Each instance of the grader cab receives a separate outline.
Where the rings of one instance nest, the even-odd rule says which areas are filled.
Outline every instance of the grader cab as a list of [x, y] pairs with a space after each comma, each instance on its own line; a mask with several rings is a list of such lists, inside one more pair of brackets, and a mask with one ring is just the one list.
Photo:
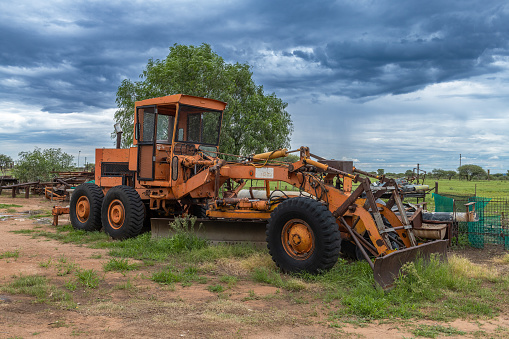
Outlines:
[[[391, 286], [402, 265], [420, 256], [426, 259], [433, 253], [445, 259], [447, 242], [443, 240], [418, 239], [413, 233], [414, 219], [408, 218], [394, 180], [383, 177], [376, 177], [381, 183], [376, 192], [372, 191], [368, 173], [356, 169], [351, 162], [328, 160], [315, 155], [306, 147], [291, 151], [280, 149], [270, 152], [245, 156], [227, 155], [228, 161], [223, 159], [218, 149], [222, 116], [227, 103], [182, 94], [137, 101], [135, 105], [134, 137], [133, 146], [127, 149], [96, 149], [96, 183], [81, 184], [72, 195], [70, 206], [70, 217], [73, 228], [91, 231], [103, 228], [113, 239], [125, 239], [140, 234], [146, 226], [167, 224], [172, 217], [188, 214], [198, 216], [210, 234], [219, 233], [235, 236], [223, 238], [236, 241], [253, 241], [264, 238], [274, 262], [285, 272], [305, 271], [315, 273], [332, 268], [337, 261], [343, 244], [343, 251], [367, 260], [374, 270], [376, 281], [383, 287]], [[281, 182], [296, 188], [293, 192], [274, 190], [275, 184]], [[292, 153], [297, 153], [300, 159], [293, 163], [276, 161]], [[390, 197], [386, 204], [377, 199], [388, 192]], [[263, 183], [263, 190], [253, 191], [253, 183]]]

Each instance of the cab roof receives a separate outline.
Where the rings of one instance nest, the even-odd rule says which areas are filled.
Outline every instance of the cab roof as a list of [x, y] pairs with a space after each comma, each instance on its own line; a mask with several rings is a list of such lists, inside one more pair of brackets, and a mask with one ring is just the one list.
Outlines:
[[220, 111], [224, 110], [227, 104], [224, 102], [212, 99], [193, 96], [181, 94], [172, 95], [136, 101], [135, 106], [137, 107], [141, 106], [158, 105], [167, 105], [178, 104], [176, 103], [192, 106], [211, 109]]

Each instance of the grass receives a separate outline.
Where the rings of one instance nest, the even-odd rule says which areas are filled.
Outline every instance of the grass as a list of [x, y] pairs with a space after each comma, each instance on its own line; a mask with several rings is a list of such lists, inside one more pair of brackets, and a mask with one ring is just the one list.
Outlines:
[[131, 264], [129, 262], [127, 259], [123, 258], [117, 259], [119, 258], [112, 258], [105, 264], [104, 265], [104, 270], [105, 272], [110, 271], [117, 271], [122, 272], [134, 270], [138, 269], [140, 265], [135, 263]]
[[252, 277], [254, 281], [264, 283], [280, 288], [290, 291], [298, 291], [303, 290], [306, 288], [305, 284], [301, 281], [294, 278], [283, 277], [280, 273], [275, 270], [270, 269], [264, 267], [260, 268], [257, 268], [253, 273]]
[[71, 295], [55, 286], [50, 283], [47, 278], [39, 275], [20, 275], [15, 277], [14, 281], [3, 287], [0, 287], [0, 291], [13, 294], [23, 294], [35, 297], [35, 303], [57, 303], [68, 309], [73, 309], [76, 305], [72, 299]]
[[435, 187], [435, 182], [438, 182], [439, 189], [439, 193], [445, 193], [463, 195], [469, 195], [474, 196], [475, 192], [479, 196], [495, 197], [506, 196], [509, 189], [509, 180], [489, 180], [491, 181], [484, 180], [470, 181], [454, 179], [450, 180], [444, 179], [438, 180], [434, 179], [430, 179], [424, 182], [430, 186], [430, 188]]
[[[272, 262], [266, 250], [259, 250], [252, 246], [228, 245], [211, 246], [205, 241], [184, 229], [171, 238], [152, 239], [148, 233], [124, 241], [112, 241], [96, 232], [88, 233], [77, 231], [68, 226], [59, 226], [56, 233], [50, 234], [38, 230], [31, 235], [57, 238], [61, 241], [85, 244], [93, 248], [106, 248], [112, 257], [104, 266], [104, 271], [127, 271], [142, 268], [144, 264], [133, 264], [130, 259], [142, 260], [145, 265], [157, 265], [148, 279], [172, 289], [177, 283], [185, 287], [194, 284], [208, 284], [204, 289], [225, 297], [223, 292], [236, 286], [241, 278], [276, 287], [280, 293], [266, 296], [258, 296], [252, 291], [244, 300], [272, 298], [284, 298], [294, 304], [320, 303], [327, 311], [327, 323], [333, 326], [347, 319], [358, 322], [396, 318], [410, 318], [446, 321], [458, 318], [493, 317], [509, 305], [509, 278], [456, 256], [451, 256], [448, 263], [433, 261], [428, 265], [418, 262], [405, 265], [393, 289], [388, 292], [376, 287], [371, 269], [366, 262], [348, 262], [342, 258], [330, 271], [318, 275], [302, 274], [282, 274]], [[99, 288], [102, 278], [93, 270], [82, 270], [68, 262], [66, 258], [62, 257], [57, 261], [48, 262], [48, 266], [61, 267], [62, 275], [74, 272], [74, 278], [65, 283], [66, 290], [73, 291], [82, 286], [88, 289]], [[416, 328], [415, 336], [446, 335], [447, 328], [423, 328]], [[130, 282], [118, 285], [117, 289], [130, 290], [134, 288]], [[509, 256], [499, 258], [500, 264], [509, 263]]]
[[394, 288], [388, 291], [376, 288], [369, 265], [364, 262], [348, 263], [341, 260], [332, 270], [321, 275], [301, 275], [305, 281], [318, 283], [327, 290], [322, 297], [325, 302], [340, 301], [341, 307], [331, 311], [329, 320], [334, 322], [345, 317], [352, 316], [368, 320], [394, 318], [421, 318], [442, 321], [454, 319], [459, 317], [482, 316], [495, 316], [508, 301], [507, 293], [508, 285], [508, 276], [491, 277], [479, 270], [475, 273], [459, 268], [465, 263], [460, 260], [453, 260], [448, 263], [440, 263], [434, 260], [426, 266], [421, 262], [409, 263], [404, 266]]
[[[475, 180], [470, 181], [455, 179], [450, 180], [446, 179], [442, 179], [438, 180], [433, 178], [427, 178], [424, 184], [429, 185], [430, 189], [435, 187], [435, 182], [438, 182], [438, 194], [448, 194], [464, 196], [472, 196], [477, 195], [477, 196], [493, 198], [507, 196], [507, 192], [509, 191], [509, 180]], [[434, 201], [430, 194], [426, 198], [428, 210], [433, 211], [434, 209]], [[415, 203], [417, 199], [413, 198], [408, 198], [404, 201]], [[422, 202], [421, 198], [418, 202]]]
[[217, 285], [209, 285], [207, 288], [208, 291], [215, 293], [220, 293], [224, 291], [225, 290], [223, 286], [219, 284], [215, 284]]
[[14, 250], [16, 251], [6, 251], [2, 253], [0, 253], [0, 259], [9, 258], [19, 258], [19, 250]]
[[225, 276], [220, 277], [220, 282], [227, 284], [228, 288], [232, 288], [233, 287], [237, 284], [238, 280], [239, 279], [235, 276], [227, 275], [223, 275]]
[[82, 269], [84, 270], [80, 270], [76, 271], [75, 276], [76, 274], [77, 282], [84, 286], [84, 287], [94, 289], [98, 287], [100, 283], [100, 279], [96, 271], [92, 269], [87, 269], [89, 270]]
[[0, 208], [4, 209], [7, 208], [18, 207], [22, 207], [22, 205], [12, 204], [0, 204]]
[[439, 336], [456, 336], [460, 335], [461, 336], [466, 334], [466, 332], [458, 330], [454, 328], [449, 326], [435, 325], [423, 325], [425, 324], [417, 326], [412, 332], [414, 335], [424, 337], [431, 338], [435, 338]]

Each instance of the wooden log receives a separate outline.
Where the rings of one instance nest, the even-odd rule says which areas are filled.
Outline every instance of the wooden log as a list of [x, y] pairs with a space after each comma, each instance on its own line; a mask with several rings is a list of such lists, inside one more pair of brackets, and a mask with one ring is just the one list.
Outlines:
[[34, 185], [39, 184], [39, 181], [35, 182], [31, 182], [23, 183], [18, 184], [10, 185], [1, 186], [1, 188], [5, 189], [16, 188], [27, 186], [27, 185], [30, 186]]

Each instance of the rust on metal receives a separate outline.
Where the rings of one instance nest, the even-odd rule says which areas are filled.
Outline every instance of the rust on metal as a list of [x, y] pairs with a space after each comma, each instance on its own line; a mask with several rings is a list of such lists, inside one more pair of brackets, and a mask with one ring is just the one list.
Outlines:
[[55, 206], [52, 208], [53, 222], [52, 226], [58, 226], [58, 216], [61, 215], [65, 214], [69, 214], [69, 207]]

